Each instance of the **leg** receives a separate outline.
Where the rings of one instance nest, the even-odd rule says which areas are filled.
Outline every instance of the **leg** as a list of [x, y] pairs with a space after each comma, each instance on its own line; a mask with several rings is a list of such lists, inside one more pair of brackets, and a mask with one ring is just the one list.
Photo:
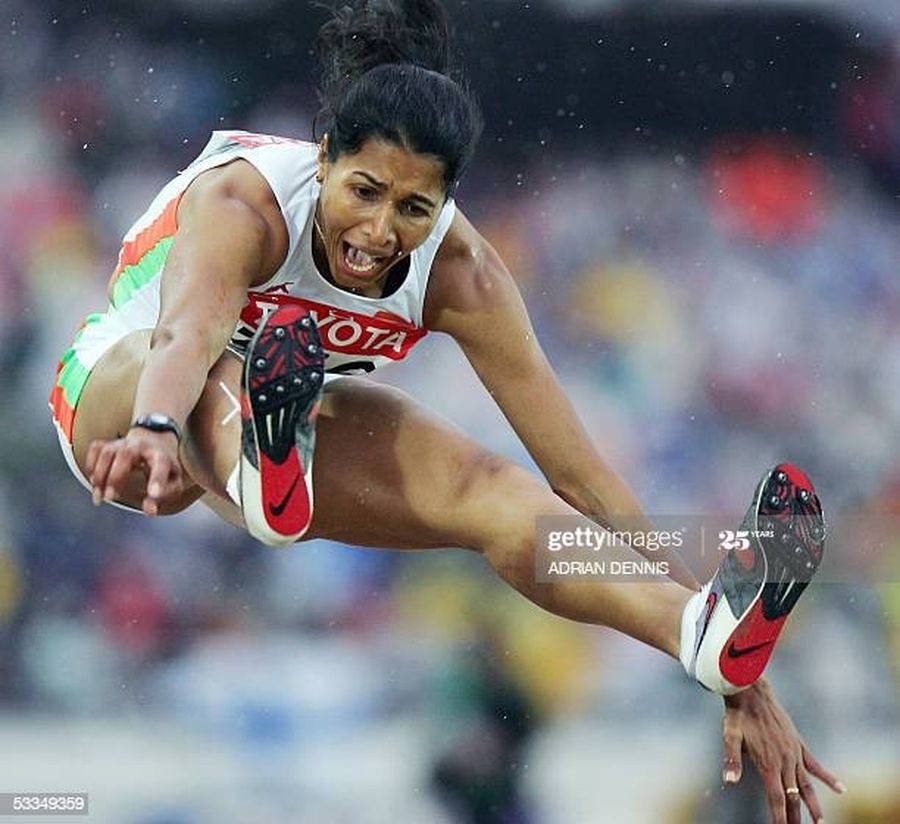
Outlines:
[[356, 378], [335, 381], [326, 388], [319, 417], [314, 476], [316, 505], [309, 535], [360, 545], [409, 549], [463, 547], [478, 550], [504, 580], [535, 603], [552, 612], [571, 619], [610, 626], [673, 655], [678, 655], [681, 612], [691, 592], [673, 583], [537, 583], [534, 568], [534, 518], [539, 515], [577, 515], [576, 511], [556, 496], [542, 480], [513, 463], [492, 454], [399, 391]]
[[750, 552], [725, 554], [715, 575], [698, 594], [672, 582], [537, 582], [534, 569], [536, 516], [579, 515], [532, 473], [487, 451], [400, 392], [357, 379], [336, 380], [323, 397], [314, 479], [318, 499], [310, 534], [362, 545], [402, 548], [467, 547], [480, 552], [504, 580], [535, 603], [556, 614], [583, 622], [607, 625], [681, 659], [689, 675], [714, 692], [729, 693], [746, 688], [763, 673], [783, 624], [821, 561], [825, 531], [821, 506], [810, 481], [798, 468], [782, 463], [763, 476], [743, 525]]
[[[171, 514], [181, 511], [209, 492], [226, 499], [225, 483], [237, 460], [240, 437], [240, 415], [236, 413], [233, 399], [239, 396], [241, 361], [226, 351], [211, 370], [205, 389], [187, 424], [180, 458], [185, 472], [185, 490], [180, 498], [163, 506], [160, 514]], [[73, 444], [76, 461], [83, 472], [88, 448], [92, 440], [105, 440], [119, 438], [131, 424], [135, 392], [142, 365], [149, 349], [150, 330], [132, 332], [106, 352], [94, 368], [79, 400], [73, 434]], [[147, 480], [141, 472], [134, 472], [120, 495], [119, 502], [139, 510]]]

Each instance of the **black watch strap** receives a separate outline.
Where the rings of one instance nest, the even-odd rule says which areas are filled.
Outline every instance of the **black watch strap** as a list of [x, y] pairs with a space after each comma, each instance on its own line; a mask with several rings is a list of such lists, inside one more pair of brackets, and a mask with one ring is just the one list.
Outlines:
[[181, 443], [183, 436], [182, 428], [174, 419], [167, 415], [160, 413], [150, 413], [139, 417], [131, 424], [131, 428], [142, 428], [157, 432], [171, 432], [175, 435], [178, 442]]

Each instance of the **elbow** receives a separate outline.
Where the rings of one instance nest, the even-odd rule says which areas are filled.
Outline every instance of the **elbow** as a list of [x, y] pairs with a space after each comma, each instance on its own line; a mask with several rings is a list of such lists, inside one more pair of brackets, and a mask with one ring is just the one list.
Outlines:
[[611, 524], [613, 515], [608, 504], [583, 485], [576, 482], [569, 483], [563, 482], [557, 482], [550, 485], [554, 494], [577, 511], [589, 517], [600, 525], [608, 528]]
[[551, 483], [551, 488], [555, 495], [571, 506], [575, 509], [581, 512], [585, 512], [586, 501], [582, 490], [578, 485], [561, 482]]
[[169, 326], [165, 325], [158, 325], [152, 331], [150, 341], [150, 351], [159, 351], [171, 346], [176, 337], [175, 331]]

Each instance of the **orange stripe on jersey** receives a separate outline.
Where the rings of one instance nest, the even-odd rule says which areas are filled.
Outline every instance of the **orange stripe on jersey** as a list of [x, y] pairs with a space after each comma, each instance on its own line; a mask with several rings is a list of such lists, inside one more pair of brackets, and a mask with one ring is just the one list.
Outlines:
[[90, 324], [99, 322], [103, 315], [95, 313], [87, 317], [76, 332], [72, 346], [64, 353], [57, 366], [55, 383], [50, 394], [49, 402], [52, 409], [54, 418], [60, 426], [66, 437], [71, 444], [75, 414], [75, 407], [91, 372], [79, 362], [74, 349], [79, 339]]
[[63, 432], [67, 440], [71, 444], [73, 435], [75, 411], [66, 400], [63, 388], [58, 384], [53, 387], [49, 400], [53, 415]]
[[159, 216], [148, 226], [139, 232], [134, 239], [125, 241], [121, 248], [117, 265], [109, 281], [109, 290], [111, 294], [113, 286], [126, 267], [135, 264], [163, 238], [174, 235], [177, 229], [177, 210], [183, 191], [170, 201]]

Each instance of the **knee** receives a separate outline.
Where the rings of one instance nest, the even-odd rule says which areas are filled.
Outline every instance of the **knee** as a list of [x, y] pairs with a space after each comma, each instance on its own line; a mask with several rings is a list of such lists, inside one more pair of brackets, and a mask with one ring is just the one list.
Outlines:
[[468, 522], [475, 536], [472, 548], [481, 553], [494, 556], [502, 555], [509, 564], [532, 563], [535, 523], [536, 516], [553, 505], [554, 496], [548, 486], [526, 469], [507, 459], [486, 451], [482, 451], [470, 457], [458, 478], [454, 496], [460, 513]]
[[509, 511], [510, 507], [514, 507], [525, 491], [530, 488], [536, 479], [523, 468], [506, 458], [480, 448], [471, 453], [457, 457], [457, 471], [454, 475], [451, 496], [461, 506], [471, 506], [478, 508], [483, 505], [498, 506], [505, 501], [504, 511]]

